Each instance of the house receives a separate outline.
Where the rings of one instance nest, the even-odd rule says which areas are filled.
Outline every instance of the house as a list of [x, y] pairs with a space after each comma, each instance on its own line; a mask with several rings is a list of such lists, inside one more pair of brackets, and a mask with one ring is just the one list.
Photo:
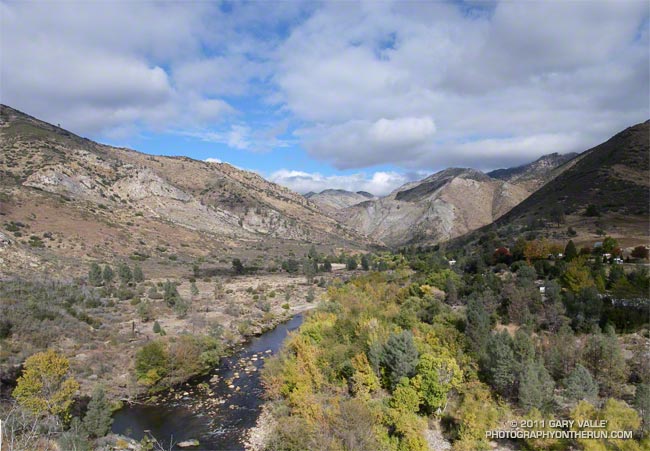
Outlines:
[[456, 264], [456, 260], [449, 260], [448, 262], [449, 266], [454, 266]]
[[613, 263], [616, 264], [623, 264], [623, 259], [619, 257], [615, 257], [613, 260]]
[[599, 242], [595, 242], [593, 247], [594, 249], [598, 248], [602, 248], [603, 244], [603, 242], [601, 241], [597, 241]]
[[539, 288], [540, 294], [543, 294], [541, 295], [545, 294], [545, 288], [547, 287], [543, 286], [540, 286]]

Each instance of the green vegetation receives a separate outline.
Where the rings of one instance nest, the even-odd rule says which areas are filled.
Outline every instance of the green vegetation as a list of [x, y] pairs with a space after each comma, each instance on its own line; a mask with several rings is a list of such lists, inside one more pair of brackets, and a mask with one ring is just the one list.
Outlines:
[[[485, 235], [476, 247], [453, 249], [405, 249], [401, 255], [375, 256], [367, 265], [376, 271], [330, 287], [325, 301], [287, 341], [284, 350], [266, 364], [262, 377], [277, 421], [266, 449], [295, 450], [316, 448], [327, 442], [327, 449], [427, 450], [426, 429], [434, 422], [455, 450], [489, 450], [484, 431], [501, 427], [509, 419], [608, 419], [608, 430], [622, 429], [634, 431], [633, 440], [616, 440], [522, 439], [520, 445], [526, 449], [640, 450], [650, 445], [644, 433], [650, 413], [649, 374], [641, 349], [630, 348], [626, 359], [621, 331], [639, 331], [647, 340], [648, 304], [633, 300], [644, 297], [650, 286], [647, 270], [605, 264], [597, 252], [579, 255], [573, 242], [559, 243], [523, 238], [514, 243], [501, 243], [496, 235]], [[606, 236], [601, 252], [617, 253], [618, 242]], [[355, 269], [356, 258], [341, 256], [349, 269]], [[447, 261], [457, 260], [451, 269]]]

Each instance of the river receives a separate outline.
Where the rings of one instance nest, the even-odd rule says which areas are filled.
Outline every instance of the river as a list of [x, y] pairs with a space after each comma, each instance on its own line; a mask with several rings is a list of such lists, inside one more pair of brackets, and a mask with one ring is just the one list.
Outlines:
[[[303, 320], [302, 315], [296, 315], [289, 321], [279, 325], [274, 329], [250, 340], [241, 351], [230, 357], [223, 358], [218, 368], [204, 378], [181, 386], [164, 394], [155, 405], [136, 404], [128, 405], [115, 413], [112, 431], [139, 440], [147, 430], [168, 450], [170, 444], [192, 439], [198, 439], [201, 446], [187, 449], [194, 450], [243, 450], [247, 431], [255, 425], [263, 400], [263, 389], [259, 372], [265, 360], [280, 349], [288, 333], [298, 328]], [[208, 384], [211, 394], [205, 390]]]

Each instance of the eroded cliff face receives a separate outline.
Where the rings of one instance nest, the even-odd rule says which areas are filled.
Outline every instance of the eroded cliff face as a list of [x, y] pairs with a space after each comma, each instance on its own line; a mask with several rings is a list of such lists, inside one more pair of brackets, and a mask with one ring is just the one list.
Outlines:
[[529, 192], [523, 188], [504, 181], [493, 179], [478, 171], [470, 169], [451, 168], [435, 174], [423, 180], [405, 185], [384, 198], [355, 205], [341, 211], [338, 217], [352, 227], [374, 239], [390, 246], [397, 246], [413, 242], [439, 242], [461, 235], [494, 221], [528, 196]]

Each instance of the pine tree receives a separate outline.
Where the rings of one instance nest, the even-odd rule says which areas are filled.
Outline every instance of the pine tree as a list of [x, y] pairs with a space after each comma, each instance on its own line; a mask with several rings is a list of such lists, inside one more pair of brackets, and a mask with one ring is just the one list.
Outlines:
[[111, 284], [114, 279], [114, 273], [112, 269], [109, 265], [105, 265], [103, 270], [102, 277], [104, 281], [105, 284]]
[[495, 333], [490, 336], [489, 342], [487, 348], [487, 370], [491, 384], [502, 396], [509, 397], [513, 395], [516, 379], [516, 362], [511, 343], [512, 341], [508, 333], [505, 330], [500, 333]]
[[141, 266], [136, 264], [134, 267], [133, 272], [133, 281], [137, 283], [143, 282], [144, 280], [144, 275]]
[[326, 272], [331, 272], [332, 270], [332, 265], [328, 258], [323, 264], [323, 270]]
[[131, 282], [133, 277], [132, 272], [129, 266], [125, 264], [120, 264], [118, 267], [118, 274], [120, 279], [123, 284], [127, 284]]
[[199, 295], [199, 290], [195, 282], [191, 282], [190, 289], [191, 295], [194, 297]]
[[565, 258], [567, 261], [571, 261], [575, 259], [578, 255], [576, 246], [575, 245], [571, 239], [567, 244], [565, 248]]
[[574, 401], [580, 401], [584, 400], [591, 401], [596, 399], [598, 395], [598, 385], [587, 368], [579, 364], [578, 363], [571, 373], [565, 378], [564, 383], [565, 389], [564, 393], [566, 397]]
[[646, 384], [639, 384], [636, 388], [634, 404], [636, 408], [639, 412], [642, 422], [642, 428], [646, 433], [650, 432], [650, 385]]
[[162, 329], [158, 321], [155, 321], [153, 325], [153, 332], [157, 334], [160, 334], [162, 330]]
[[466, 333], [472, 350], [477, 357], [482, 358], [486, 347], [490, 331], [490, 321], [489, 316], [483, 304], [480, 299], [472, 298], [468, 301], [467, 312], [467, 320]]
[[356, 259], [353, 257], [349, 257], [347, 260], [346, 264], [346, 268], [349, 270], [354, 270], [356, 269], [358, 265]]
[[368, 271], [369, 269], [369, 262], [368, 257], [364, 254], [361, 259], [361, 266], [364, 271]]
[[455, 283], [452, 277], [447, 277], [445, 284], [446, 302], [451, 305], [455, 305], [458, 301], [458, 291]]
[[519, 385], [519, 404], [527, 410], [534, 408], [542, 410], [547, 409], [552, 402], [552, 398], [554, 386], [553, 380], [544, 366], [541, 360], [527, 362], [524, 367]]
[[89, 283], [93, 286], [101, 286], [103, 281], [102, 276], [102, 272], [100, 267], [97, 263], [93, 262], [91, 265], [88, 276]]
[[88, 434], [92, 438], [97, 438], [105, 436], [110, 430], [111, 425], [113, 421], [112, 419], [110, 406], [102, 386], [98, 386], [95, 390], [91, 399], [88, 405], [88, 408], [83, 420], [83, 425]]
[[408, 377], [412, 376], [417, 364], [418, 353], [411, 331], [403, 331], [398, 334], [392, 334], [385, 345], [380, 360], [382, 365], [385, 369], [388, 377], [390, 386], [394, 387], [402, 377]]

